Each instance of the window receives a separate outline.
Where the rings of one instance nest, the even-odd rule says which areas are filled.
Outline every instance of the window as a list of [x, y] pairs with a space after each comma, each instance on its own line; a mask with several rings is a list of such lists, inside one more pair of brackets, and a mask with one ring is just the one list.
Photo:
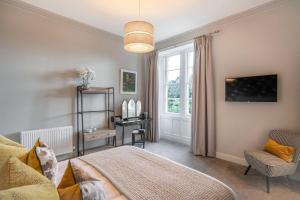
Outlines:
[[180, 54], [168, 57], [167, 56], [166, 76], [167, 82], [166, 80], [166, 84], [167, 96], [166, 94], [167, 100], [167, 112], [174, 113], [180, 113], [181, 109], [180, 100]]
[[186, 85], [187, 91], [187, 100], [188, 110], [188, 114], [191, 114], [192, 110], [192, 87], [193, 73], [194, 57], [194, 53], [193, 51], [189, 51], [187, 55], [187, 81]]
[[192, 109], [192, 85], [193, 65], [194, 53], [192, 44], [179, 47], [161, 53], [160, 58], [162, 64], [161, 67], [163, 70], [163, 75], [164, 79], [163, 84], [164, 90], [163, 88], [164, 94], [163, 93], [164, 102], [163, 108], [165, 114], [174, 114], [184, 116], [190, 116]]

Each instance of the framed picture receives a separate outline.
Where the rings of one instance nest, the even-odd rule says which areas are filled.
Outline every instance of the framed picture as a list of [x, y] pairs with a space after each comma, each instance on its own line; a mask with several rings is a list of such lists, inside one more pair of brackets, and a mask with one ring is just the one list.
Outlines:
[[137, 88], [137, 72], [132, 70], [121, 69], [120, 86], [120, 93], [123, 94], [136, 94]]

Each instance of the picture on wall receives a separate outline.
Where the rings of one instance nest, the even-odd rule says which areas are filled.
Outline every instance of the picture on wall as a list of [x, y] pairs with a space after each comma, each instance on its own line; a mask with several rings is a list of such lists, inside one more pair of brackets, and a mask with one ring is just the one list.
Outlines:
[[137, 86], [137, 72], [132, 70], [121, 69], [121, 73], [120, 78], [121, 76], [120, 83], [120, 93], [123, 94], [136, 94]]

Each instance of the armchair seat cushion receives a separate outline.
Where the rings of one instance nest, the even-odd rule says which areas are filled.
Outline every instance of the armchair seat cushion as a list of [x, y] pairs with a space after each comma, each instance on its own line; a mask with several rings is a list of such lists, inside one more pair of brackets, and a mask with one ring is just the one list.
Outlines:
[[283, 176], [292, 174], [295, 172], [296, 168], [297, 167], [295, 163], [291, 162], [289, 163], [274, 155], [264, 151], [256, 150], [254, 151], [246, 151], [244, 152], [246, 161], [254, 168], [261, 173], [269, 177]]

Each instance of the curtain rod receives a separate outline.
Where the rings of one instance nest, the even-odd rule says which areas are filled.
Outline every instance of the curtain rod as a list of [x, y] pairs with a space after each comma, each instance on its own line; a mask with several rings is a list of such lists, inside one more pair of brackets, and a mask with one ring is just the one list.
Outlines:
[[179, 47], [177, 46], [182, 46], [189, 43], [193, 42], [195, 38], [201, 37], [203, 35], [212, 35], [220, 33], [220, 30], [215, 30], [215, 31], [200, 35], [200, 36], [195, 37], [192, 39], [177, 43], [168, 47], [160, 49], [158, 49], [158, 52], [169, 50], [169, 49]]

